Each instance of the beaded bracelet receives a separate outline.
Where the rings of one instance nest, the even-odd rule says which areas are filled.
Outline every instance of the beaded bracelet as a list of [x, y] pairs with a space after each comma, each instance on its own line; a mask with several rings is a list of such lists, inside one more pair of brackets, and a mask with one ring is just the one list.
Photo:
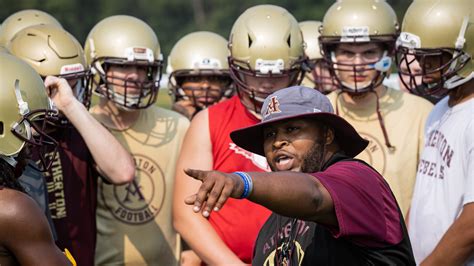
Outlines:
[[253, 182], [251, 176], [244, 172], [235, 172], [233, 173], [241, 177], [241, 178], [244, 183], [244, 190], [241, 196], [240, 197], [241, 199], [249, 197], [253, 189]]

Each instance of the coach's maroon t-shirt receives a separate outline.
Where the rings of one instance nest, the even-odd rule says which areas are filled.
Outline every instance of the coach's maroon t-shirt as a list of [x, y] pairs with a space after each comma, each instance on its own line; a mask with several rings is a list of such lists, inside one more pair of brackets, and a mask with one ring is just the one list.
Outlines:
[[[66, 247], [71, 253], [75, 259], [78, 265], [93, 265], [96, 239], [96, 226], [95, 217], [97, 190], [97, 175], [93, 165], [93, 159], [83, 139], [74, 127], [68, 127], [52, 134], [55, 139], [59, 141], [58, 155], [53, 162], [49, 172], [44, 173], [46, 181], [50, 212], [55, 228], [57, 235], [57, 239], [56, 243], [62, 251]], [[51, 156], [53, 152], [48, 152], [46, 156]], [[39, 158], [34, 158], [36, 162]]]
[[260, 231], [254, 251], [253, 265], [283, 265], [290, 260], [290, 265], [411, 265], [415, 264], [408, 236], [402, 216], [395, 199], [388, 185], [380, 174], [361, 161], [349, 159], [341, 155], [335, 155], [323, 171], [312, 174], [329, 192], [333, 201], [338, 223], [338, 228], [331, 228], [312, 222], [286, 217], [273, 213]]

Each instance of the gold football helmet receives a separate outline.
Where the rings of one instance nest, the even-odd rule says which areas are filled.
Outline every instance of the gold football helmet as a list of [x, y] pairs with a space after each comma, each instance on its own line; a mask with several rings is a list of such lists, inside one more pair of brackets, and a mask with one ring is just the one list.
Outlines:
[[[399, 32], [399, 26], [396, 14], [389, 4], [382, 0], [340, 0], [333, 4], [326, 13], [324, 17], [321, 32], [320, 41], [323, 54], [340, 88], [344, 91], [352, 93], [361, 93], [373, 90], [380, 85], [385, 77], [390, 71], [392, 59], [391, 58], [395, 52], [395, 42]], [[373, 58], [368, 55], [364, 62], [342, 61], [338, 61], [335, 54], [336, 48], [341, 44], [359, 44], [362, 43], [376, 43], [382, 46], [383, 52]], [[344, 72], [355, 77], [362, 71], [368, 70], [377, 70], [377, 75], [369, 80], [359, 81], [355, 78], [351, 81], [343, 81], [340, 77]]]
[[[219, 101], [224, 97], [229, 98], [233, 93], [232, 80], [229, 73], [229, 69], [227, 59], [228, 55], [227, 40], [215, 33], [203, 31], [188, 34], [180, 39], [173, 47], [168, 58], [167, 71], [169, 75], [170, 92], [174, 97], [176, 102], [182, 99], [191, 100], [195, 107], [207, 107]], [[204, 79], [220, 84], [219, 88], [212, 88], [205, 83], [205, 87], [184, 87], [182, 86], [185, 81], [200, 81]]]
[[[474, 7], [471, 0], [453, 0], [421, 1], [413, 1], [406, 12], [402, 26], [402, 32], [397, 41], [397, 61], [401, 75], [406, 75], [410, 77], [405, 85], [413, 93], [428, 98], [440, 99], [447, 94], [448, 90], [456, 88], [474, 78]], [[412, 69], [416, 63], [421, 67], [421, 73], [417, 73]], [[409, 67], [403, 69], [401, 65]]]
[[13, 39], [7, 45], [10, 53], [24, 60], [38, 72], [43, 79], [49, 75], [58, 76], [67, 79], [72, 86], [76, 96], [86, 107], [90, 107], [90, 92], [88, 84], [89, 72], [85, 60], [84, 53], [82, 47], [76, 39], [70, 34], [62, 29], [52, 25], [36, 25], [24, 29], [17, 33]]
[[53, 25], [57, 27], [62, 28], [61, 24], [53, 17], [49, 14], [40, 10], [30, 9], [25, 10], [19, 11], [11, 15], [4, 20], [0, 28], [0, 46], [4, 46], [13, 38], [16, 33], [25, 28], [31, 26], [36, 25], [40, 25], [44, 24]]
[[[236, 83], [240, 98], [246, 93], [253, 102], [257, 112], [265, 98], [276, 90], [301, 83], [304, 73], [302, 65], [304, 61], [304, 45], [301, 31], [296, 20], [286, 9], [272, 5], [259, 5], [250, 8], [240, 15], [233, 25], [230, 35], [229, 44], [230, 53], [229, 60], [229, 65], [232, 77]], [[288, 79], [288, 83], [279, 88], [274, 88], [270, 90], [265, 88], [258, 89], [248, 86], [248, 79], [256, 79], [261, 78]]]
[[[15, 164], [15, 158], [24, 147], [26, 143], [36, 146], [41, 150], [41, 146], [52, 145], [54, 150], [57, 146], [57, 142], [47, 134], [49, 123], [57, 119], [57, 111], [54, 110], [48, 97], [42, 80], [32, 67], [21, 60], [13, 56], [6, 53], [0, 53], [0, 157], [13, 165]], [[48, 161], [41, 157], [42, 166], [40, 170], [44, 170], [48, 169], [52, 161]]]
[[[150, 26], [138, 18], [122, 15], [116, 15], [104, 19], [95, 25], [86, 38], [85, 48], [86, 62], [90, 65], [93, 76], [93, 91], [99, 95], [113, 101], [117, 105], [126, 109], [139, 109], [146, 108], [154, 103], [158, 94], [159, 84], [161, 78], [162, 68], [162, 56], [159, 42], [157, 36]], [[142, 82], [140, 81], [133, 81], [108, 75], [108, 71], [111, 66], [125, 67], [130, 66], [140, 67], [146, 69], [146, 80]], [[115, 86], [124, 86], [124, 92], [120, 93], [115, 90]], [[136, 88], [140, 89], [138, 94], [131, 92]]]
[[309, 68], [301, 84], [308, 87], [313, 87], [322, 93], [327, 94], [336, 89], [336, 85], [335, 82], [330, 74], [329, 67], [326, 61], [324, 60], [320, 50], [319, 39], [320, 33], [318, 32], [323, 22], [317, 21], [304, 21], [299, 23], [303, 35], [303, 39], [305, 43], [305, 48], [304, 50], [308, 60], [307, 64]]

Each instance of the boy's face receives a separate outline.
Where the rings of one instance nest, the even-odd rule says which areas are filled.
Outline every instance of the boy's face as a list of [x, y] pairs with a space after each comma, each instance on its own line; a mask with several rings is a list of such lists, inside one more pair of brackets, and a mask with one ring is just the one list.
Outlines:
[[448, 52], [441, 52], [443, 53], [430, 56], [424, 56], [416, 59], [419, 60], [422, 73], [423, 73], [422, 80], [423, 78], [423, 83], [428, 84], [436, 83], [440, 81], [442, 77], [447, 71], [449, 67], [449, 62], [452, 58], [452, 54]]
[[190, 99], [195, 107], [200, 108], [204, 108], [218, 102], [229, 85], [229, 79], [224, 77], [216, 76], [194, 76], [190, 77], [186, 77], [181, 84], [181, 88], [186, 96]]
[[400, 87], [402, 91], [407, 91], [413, 89], [421, 84], [422, 75], [422, 71], [420, 66], [414, 55], [406, 55], [406, 60], [401, 61], [399, 65], [400, 79]]
[[269, 77], [265, 77], [245, 76], [244, 80], [246, 84], [254, 93], [255, 98], [263, 103], [264, 99], [269, 95], [278, 90], [289, 86], [291, 77], [286, 75], [281, 76]]
[[376, 43], [367, 43], [355, 44], [341, 43], [336, 46], [333, 53], [333, 63], [336, 63], [335, 68], [337, 76], [341, 83], [350, 88], [363, 88], [369, 86], [374, 79], [378, 77], [378, 71], [374, 69], [373, 65], [381, 59], [384, 52], [382, 46]]
[[141, 91], [141, 84], [146, 81], [147, 77], [147, 68], [145, 67], [134, 65], [115, 65], [111, 64], [107, 72], [107, 81], [113, 86], [114, 92], [123, 95], [126, 93], [127, 95], [134, 96], [140, 95]]
[[337, 86], [331, 74], [328, 66], [327, 63], [321, 60], [317, 63], [316, 63], [314, 68], [312, 71], [312, 73], [316, 88], [321, 92], [326, 95], [333, 91], [337, 89]]

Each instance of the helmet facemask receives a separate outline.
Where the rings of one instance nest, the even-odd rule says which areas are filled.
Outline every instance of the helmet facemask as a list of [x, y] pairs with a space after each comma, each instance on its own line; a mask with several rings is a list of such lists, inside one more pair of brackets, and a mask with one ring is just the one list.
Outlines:
[[306, 79], [307, 77], [315, 86], [313, 88], [326, 95], [333, 91], [337, 89], [337, 83], [334, 77], [331, 73], [330, 67], [327, 61], [321, 58], [322, 59], [316, 59], [308, 60], [307, 64], [309, 69], [306, 75]]
[[[230, 73], [237, 86], [237, 90], [241, 99], [244, 95], [242, 94], [248, 95], [248, 96], [253, 104], [253, 108], [256, 113], [259, 113], [264, 101], [267, 96], [280, 89], [300, 84], [304, 76], [303, 64], [304, 60], [303, 58], [300, 59], [291, 64], [289, 69], [284, 69], [284, 64], [283, 60], [266, 60], [259, 59], [256, 61], [257, 67], [253, 71], [249, 63], [229, 57], [229, 63]], [[286, 84], [279, 84], [270, 89], [260, 88], [256, 89], [248, 85], [248, 79], [268, 79], [273, 81], [284, 80], [286, 79]]]
[[91, 72], [88, 70], [78, 72], [72, 73], [59, 75], [58, 77], [66, 79], [70, 85], [77, 100], [81, 102], [88, 110], [91, 104], [91, 89], [90, 91]]
[[[173, 94], [176, 102], [183, 100], [189, 100], [197, 110], [201, 110], [210, 106], [220, 101], [224, 97], [229, 98], [233, 95], [234, 89], [232, 80], [228, 71], [226, 70], [202, 70], [179, 70], [171, 72], [169, 79], [169, 84], [171, 88], [170, 93]], [[184, 85], [188, 82], [198, 84], [194, 86]]]
[[[325, 59], [330, 68], [331, 72], [338, 84], [341, 90], [338, 95], [338, 97], [344, 92], [354, 95], [359, 95], [365, 93], [373, 93], [376, 99], [376, 112], [384, 137], [386, 146], [390, 151], [394, 151], [395, 147], [390, 142], [383, 117], [380, 108], [379, 96], [375, 90], [380, 86], [390, 70], [392, 60], [390, 56], [394, 53], [396, 35], [379, 36], [366, 36], [342, 37], [321, 37], [320, 41], [324, 52]], [[362, 44], [376, 44], [379, 48], [377, 52], [374, 48], [368, 48], [356, 53], [353, 51], [345, 49], [337, 51], [337, 45], [345, 43], [351, 45]], [[348, 75], [347, 79], [353, 79], [352, 84], [343, 81], [341, 76]], [[358, 55], [362, 63], [353, 63]], [[375, 71], [375, 75], [371, 78], [370, 75]], [[336, 114], [338, 114], [338, 108], [336, 105]], [[359, 77], [365, 80], [358, 81]], [[343, 59], [347, 56], [347, 60]]]
[[[461, 70], [466, 64], [470, 60], [470, 56], [461, 50], [450, 48], [424, 49], [411, 49], [400, 45], [397, 52], [396, 60], [399, 67], [399, 74], [404, 85], [414, 94], [425, 97], [432, 97], [436, 100], [443, 98], [448, 92], [446, 86], [446, 82], [456, 77], [457, 72]], [[408, 81], [402, 78], [402, 75], [409, 77]], [[421, 71], [415, 71], [418, 67]]]
[[[31, 147], [31, 151], [38, 152], [38, 158], [40, 158], [40, 165], [38, 165], [38, 170], [44, 172], [49, 170], [57, 153], [58, 142], [52, 137], [49, 134], [54, 131], [55, 126], [58, 124], [58, 114], [57, 110], [52, 109], [38, 109], [30, 111], [27, 103], [23, 101], [19, 87], [19, 82], [18, 79], [15, 85], [15, 90], [20, 113], [21, 119], [13, 124], [11, 127], [11, 133]], [[46, 158], [45, 154], [52, 151], [52, 158]]]
[[58, 147], [58, 143], [49, 133], [54, 132], [57, 126], [59, 117], [57, 111], [53, 110], [35, 110], [22, 118], [19, 122], [12, 126], [11, 130], [14, 135], [25, 142], [33, 156], [39, 158], [39, 164], [35, 166], [39, 171], [44, 172], [49, 171], [57, 155]]
[[248, 9], [239, 16], [232, 27], [228, 44], [230, 54], [228, 61], [231, 76], [236, 84], [239, 97], [245, 108], [258, 114], [265, 98], [272, 93], [280, 89], [299, 84], [302, 82], [305, 73], [303, 64], [305, 60], [303, 35], [296, 19], [286, 9], [272, 5], [258, 5]]
[[[353, 94], [358, 94], [373, 91], [380, 86], [390, 70], [392, 61], [391, 56], [394, 50], [394, 36], [391, 35], [387, 36], [370, 37], [366, 42], [350, 41], [341, 42], [340, 38], [326, 37], [321, 37], [321, 40], [325, 55], [324, 59], [331, 72], [331, 74], [341, 90]], [[337, 46], [341, 44], [347, 44], [351, 45], [364, 44], [376, 44], [381, 48], [379, 52], [375, 52], [368, 50], [361, 55], [355, 54], [345, 55], [343, 50], [342, 54], [336, 54]], [[359, 63], [354, 62], [356, 55], [361, 58]], [[377, 72], [373, 75], [373, 71]], [[346, 81], [350, 78], [350, 82]], [[366, 79], [364, 80], [357, 80], [359, 79]]]
[[[120, 107], [124, 108], [126, 110], [143, 109], [148, 107], [155, 103], [157, 98], [162, 71], [162, 60], [156, 60], [151, 62], [142, 60], [138, 61], [130, 61], [120, 58], [106, 58], [101, 65], [101, 60], [94, 60], [92, 64], [92, 71], [97, 73], [100, 78], [91, 82], [93, 92], [112, 101]], [[133, 66], [140, 68], [144, 68], [146, 72], [146, 77], [144, 81], [131, 80], [110, 75], [108, 72], [112, 66], [124, 67]], [[117, 87], [123, 87], [123, 92], [117, 91]], [[138, 90], [138, 93], [132, 92]]]

